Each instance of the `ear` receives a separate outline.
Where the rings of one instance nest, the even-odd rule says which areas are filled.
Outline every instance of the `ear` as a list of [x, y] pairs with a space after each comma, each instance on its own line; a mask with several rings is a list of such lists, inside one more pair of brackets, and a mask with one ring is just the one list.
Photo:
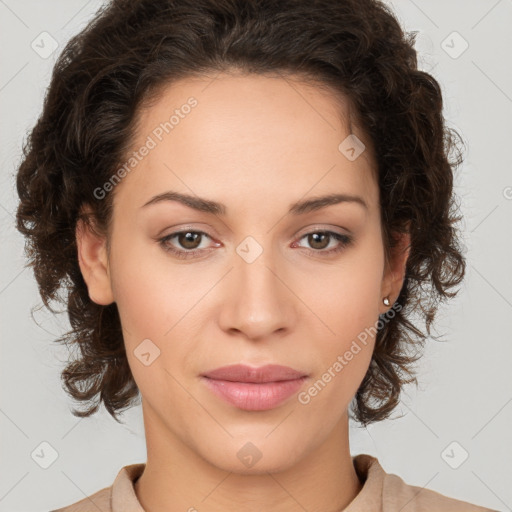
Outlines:
[[[406, 269], [406, 265], [410, 250], [410, 234], [408, 233], [396, 233], [392, 235], [396, 241], [396, 245], [389, 249], [389, 253], [385, 265], [381, 289], [381, 295], [382, 299], [388, 297], [390, 304], [394, 304], [400, 293], [404, 281]], [[385, 312], [390, 308], [381, 302], [381, 313]]]
[[[106, 245], [106, 237], [99, 234], [91, 224], [79, 218], [75, 231], [79, 264], [81, 272], [88, 288], [89, 298], [94, 302], [101, 305], [108, 305], [114, 302], [110, 279], [107, 250]], [[82, 211], [88, 214], [91, 219], [93, 218], [90, 207], [84, 207]]]

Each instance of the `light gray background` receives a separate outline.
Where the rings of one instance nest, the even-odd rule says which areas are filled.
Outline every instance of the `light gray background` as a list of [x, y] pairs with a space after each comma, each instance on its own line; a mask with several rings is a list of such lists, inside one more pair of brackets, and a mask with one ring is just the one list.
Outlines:
[[[512, 383], [510, 367], [512, 356], [512, 272], [511, 268], [512, 168], [510, 119], [512, 115], [512, 0], [434, 1], [400, 0], [390, 2], [406, 30], [418, 30], [417, 43], [422, 68], [437, 77], [444, 93], [446, 122], [461, 132], [467, 144], [466, 159], [457, 176], [457, 191], [462, 203], [468, 263], [467, 279], [458, 299], [440, 315], [437, 332], [446, 334], [447, 343], [429, 342], [420, 364], [419, 389], [408, 387], [395, 416], [405, 415], [364, 429], [351, 428], [351, 453], [365, 452], [377, 456], [386, 471], [398, 474], [408, 483], [502, 511], [512, 510]], [[60, 386], [60, 372], [67, 357], [65, 349], [52, 341], [68, 327], [64, 314], [56, 318], [42, 308], [34, 314], [39, 326], [30, 317], [30, 308], [41, 303], [31, 269], [24, 269], [23, 239], [13, 226], [17, 199], [14, 186], [14, 175], [24, 137], [38, 117], [54, 61], [70, 37], [80, 30], [103, 2], [96, 0], [0, 0], [1, 67], [0, 82], [1, 129], [0, 243], [1, 385], [0, 420], [1, 444], [0, 511], [43, 511], [69, 504], [111, 484], [122, 465], [145, 461], [146, 454], [140, 405], [124, 415], [128, 426], [120, 426], [104, 410], [89, 419], [79, 420], [68, 411], [71, 403]], [[56, 51], [45, 60], [30, 45], [45, 30], [60, 44]], [[59, 454], [54, 463], [44, 470], [30, 455], [46, 440]], [[470, 457], [454, 470], [444, 460], [458, 461], [464, 448]], [[453, 31], [457, 31], [470, 47], [455, 59], [464, 42]], [[453, 450], [444, 451], [454, 441], [458, 443]]]

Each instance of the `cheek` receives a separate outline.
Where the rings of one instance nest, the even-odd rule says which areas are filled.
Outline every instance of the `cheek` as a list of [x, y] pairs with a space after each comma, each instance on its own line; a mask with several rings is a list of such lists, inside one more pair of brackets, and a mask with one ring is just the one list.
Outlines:
[[123, 326], [128, 334], [146, 337], [159, 337], [163, 334], [164, 324], [170, 321], [170, 312], [173, 308], [173, 300], [176, 301], [176, 294], [171, 293], [172, 290], [166, 288], [162, 279], [155, 279], [155, 275], [150, 271], [143, 271], [136, 269], [129, 271], [130, 263], [127, 258], [116, 270], [112, 277], [115, 284], [114, 295]]
[[333, 403], [346, 406], [357, 390], [370, 364], [374, 346], [379, 312], [383, 263], [383, 251], [378, 242], [366, 244], [343, 260], [336, 270], [316, 281], [319, 286], [315, 288], [316, 292], [309, 297], [316, 302], [314, 310], [321, 312], [321, 321], [330, 328], [322, 331], [324, 335], [318, 337], [317, 349], [322, 358], [321, 373], [317, 376], [319, 383], [310, 392], [324, 395], [317, 404]]
[[159, 339], [178, 321], [201, 295], [203, 286], [191, 280], [190, 273], [184, 272], [180, 266], [171, 265], [164, 251], [155, 243], [130, 239], [130, 247], [123, 247], [123, 237], [119, 236], [117, 246], [112, 248], [111, 264], [111, 281], [115, 299], [123, 325], [127, 331], [144, 337]]
[[[112, 247], [111, 262], [111, 279], [114, 295], [121, 321], [128, 360], [135, 379], [142, 392], [147, 387], [165, 390], [172, 381], [165, 369], [175, 373], [174, 363], [181, 368], [187, 362], [194, 347], [193, 321], [200, 310], [198, 303], [215, 281], [213, 276], [199, 280], [197, 271], [187, 270], [185, 266], [171, 265], [162, 249], [155, 250], [146, 243], [135, 244], [132, 237], [129, 249], [121, 244]], [[146, 367], [142, 354], [147, 354], [150, 363]]]
[[166, 337], [165, 335], [181, 317], [180, 298], [173, 287], [167, 286], [159, 269], [150, 265], [144, 265], [141, 259], [136, 257], [136, 252], [132, 251], [129, 256], [119, 258], [113, 261], [112, 281], [114, 285], [114, 295], [123, 329], [124, 342], [129, 365], [135, 381], [143, 397], [152, 402], [155, 398], [155, 390], [160, 390], [163, 396], [170, 396], [172, 384], [168, 371], [168, 347], [166, 343], [175, 332], [171, 331]]
[[326, 266], [315, 273], [315, 280], [309, 280], [303, 292], [309, 299], [324, 321], [328, 325], [338, 338], [344, 342], [357, 336], [361, 331], [378, 321], [380, 309], [382, 276], [384, 261], [383, 248], [379, 241], [378, 235], [360, 240], [358, 245], [345, 255], [333, 266]]

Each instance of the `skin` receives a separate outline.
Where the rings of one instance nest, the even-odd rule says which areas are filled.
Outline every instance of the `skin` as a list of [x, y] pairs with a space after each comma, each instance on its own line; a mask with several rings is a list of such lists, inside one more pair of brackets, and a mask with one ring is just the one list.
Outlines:
[[[370, 336], [356, 356], [306, 405], [293, 396], [277, 408], [263, 411], [243, 411], [223, 401], [206, 388], [199, 374], [223, 365], [242, 363], [254, 366], [274, 363], [290, 366], [311, 375], [300, 391], [310, 388], [365, 329], [375, 325], [380, 315], [391, 308], [382, 303], [386, 295], [392, 305], [402, 287], [409, 239], [405, 236], [386, 262], [381, 228], [375, 164], [369, 139], [355, 127], [351, 128], [367, 149], [352, 162], [337, 147], [349, 134], [346, 103], [329, 91], [289, 78], [224, 73], [217, 76], [182, 80], [164, 89], [156, 102], [141, 113], [133, 149], [139, 148], [156, 127], [193, 95], [199, 103], [116, 187], [109, 253], [105, 238], [80, 224], [76, 230], [80, 264], [92, 300], [104, 305], [116, 302], [120, 314], [129, 364], [141, 394], [148, 455], [145, 471], [134, 486], [138, 498], [146, 511], [224, 510], [333, 511], [346, 507], [362, 489], [349, 452], [348, 408], [369, 366], [375, 340]], [[226, 216], [197, 211], [173, 200], [142, 207], [153, 196], [171, 190], [225, 203]], [[367, 204], [344, 202], [300, 215], [287, 214], [290, 205], [296, 201], [333, 193], [357, 195]], [[180, 259], [165, 250], [158, 240], [181, 229], [206, 232], [195, 243], [176, 236], [166, 244], [182, 251], [203, 250], [192, 258]], [[325, 230], [351, 235], [354, 241], [329, 256], [324, 251], [341, 246], [335, 238], [317, 241], [305, 235]], [[254, 238], [264, 251], [250, 264], [235, 251], [248, 235]], [[148, 367], [133, 353], [145, 338], [160, 349], [160, 355]], [[250, 441], [262, 457], [251, 467], [244, 465], [236, 454]]]

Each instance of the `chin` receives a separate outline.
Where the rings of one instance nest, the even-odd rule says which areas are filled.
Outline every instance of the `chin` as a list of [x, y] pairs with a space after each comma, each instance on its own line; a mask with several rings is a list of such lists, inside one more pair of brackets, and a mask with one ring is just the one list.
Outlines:
[[219, 469], [237, 474], [246, 475], [264, 475], [268, 473], [278, 473], [287, 470], [296, 464], [298, 455], [292, 448], [283, 444], [282, 440], [276, 437], [275, 444], [264, 438], [265, 434], [260, 438], [253, 436], [237, 440], [231, 439], [228, 446], [222, 443], [217, 444], [218, 449], [213, 452], [210, 445], [208, 453], [203, 453], [203, 458]]

